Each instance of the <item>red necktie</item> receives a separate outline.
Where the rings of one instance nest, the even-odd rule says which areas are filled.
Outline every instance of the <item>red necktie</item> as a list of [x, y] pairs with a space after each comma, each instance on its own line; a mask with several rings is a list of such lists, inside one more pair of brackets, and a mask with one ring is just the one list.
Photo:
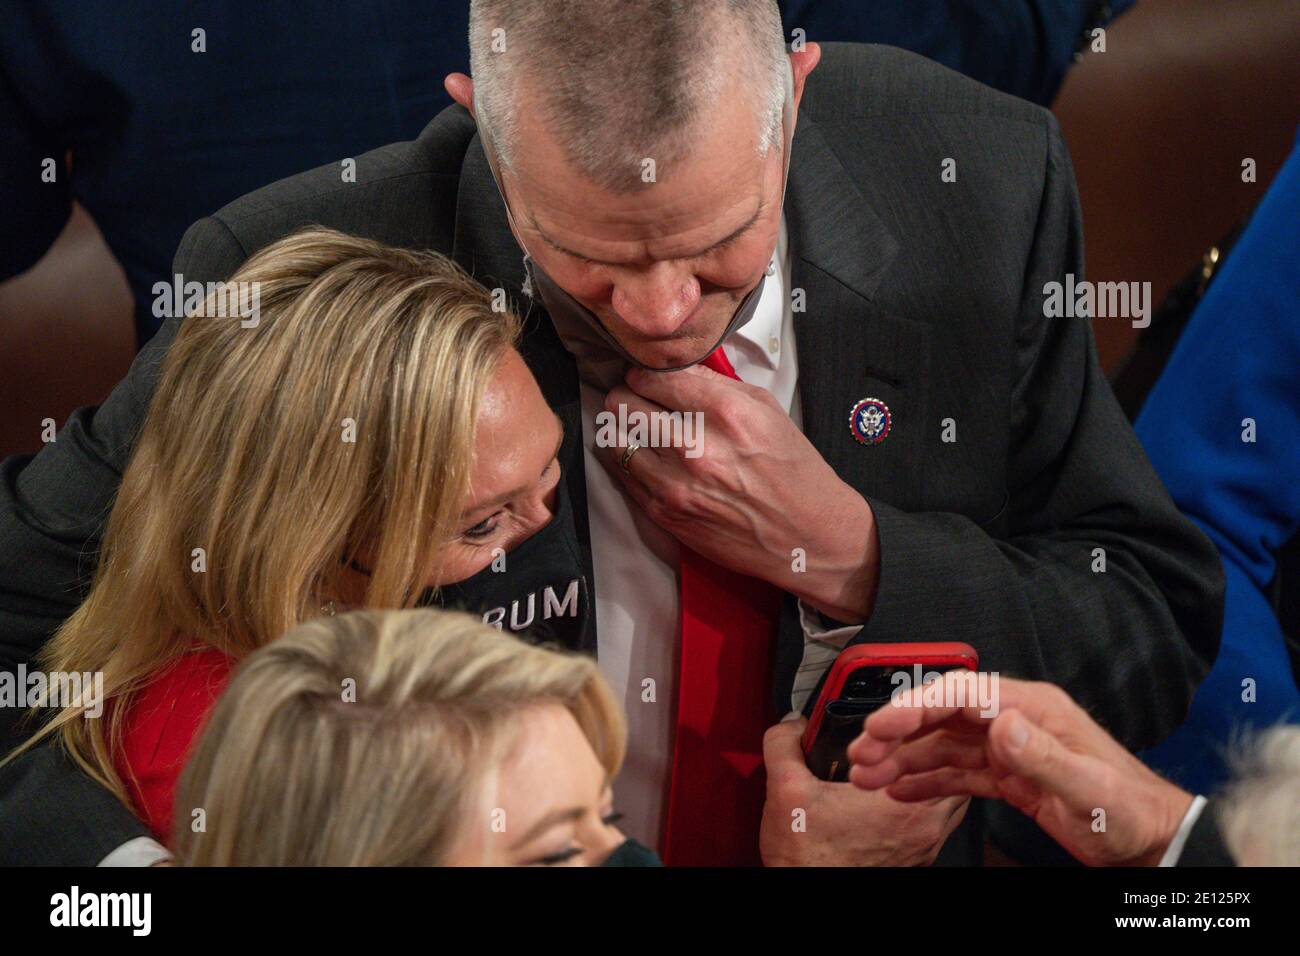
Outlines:
[[[780, 591], [768, 583], [716, 565], [682, 545], [680, 555], [681, 640], [674, 749], [663, 845], [665, 863], [671, 866], [759, 866], [758, 838], [766, 788], [761, 743], [765, 730], [775, 722], [771, 694], [773, 653], [780, 610]], [[720, 347], [701, 364], [736, 380], [740, 379]]]

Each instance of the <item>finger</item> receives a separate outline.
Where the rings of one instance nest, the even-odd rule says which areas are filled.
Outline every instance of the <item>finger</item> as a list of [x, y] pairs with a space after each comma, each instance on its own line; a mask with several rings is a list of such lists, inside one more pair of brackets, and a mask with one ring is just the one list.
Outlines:
[[624, 458], [631, 446], [611, 449], [610, 464], [617, 477], [631, 480], [639, 485], [649, 494], [661, 483], [668, 469], [660, 451], [650, 446], [639, 445], [628, 457]]
[[869, 766], [882, 762], [894, 754], [904, 743], [919, 740], [929, 735], [941, 732], [956, 734], [966, 733], [964, 726], [950, 717], [949, 719], [929, 726], [922, 725], [913, 732], [886, 739], [878, 739], [866, 730], [851, 742], [848, 748], [848, 756], [852, 762]]
[[937, 679], [891, 695], [889, 705], [880, 708], [869, 717], [865, 729], [872, 737], [879, 739], [895, 739], [916, 733], [922, 727], [934, 725], [958, 716], [973, 724], [986, 719], [977, 695], [969, 693], [969, 683], [981, 676], [971, 671], [960, 669], [943, 673]]
[[1073, 809], [1086, 810], [1095, 804], [1098, 794], [1097, 763], [1072, 752], [1054, 736], [1016, 710], [1006, 710], [993, 722], [989, 742], [993, 758], [1003, 769], [1033, 785], [1026, 793], [1037, 789], [1055, 795]]
[[864, 722], [863, 733], [860, 738], [865, 749], [872, 742], [893, 742], [900, 741], [921, 729], [927, 723], [936, 724], [947, 718], [937, 713], [927, 715], [927, 711], [919, 703], [912, 705], [912, 691], [908, 691], [871, 713]]
[[974, 737], [949, 732], [944, 728], [936, 732], [904, 743], [895, 754], [894, 758], [904, 774], [920, 773], [944, 767], [953, 767], [967, 769], [979, 769], [988, 766], [984, 736]]
[[[953, 732], [966, 732], [961, 720], [979, 722], [982, 718], [979, 709], [953, 706], [941, 706], [937, 701], [965, 699], [965, 695], [957, 696], [954, 688], [944, 687], [938, 693], [928, 684], [892, 694], [889, 703], [870, 714], [864, 723], [864, 732], [849, 746], [849, 756], [855, 763], [874, 764], [892, 754], [898, 742], [931, 732], [940, 727], [948, 728]], [[958, 677], [955, 673], [940, 680], [953, 685]]]
[[1017, 710], [1031, 721], [1041, 727], [1057, 724], [1063, 720], [1071, 724], [1077, 724], [1080, 732], [1090, 733], [1092, 728], [1103, 733], [1080, 706], [1060, 687], [1048, 682], [1023, 680], [995, 675], [997, 710], [1012, 709]]
[[1009, 684], [1011, 693], [1001, 695], [1007, 708], [1018, 710], [1032, 723], [1052, 733], [1070, 749], [1113, 765], [1125, 764], [1138, 771], [1142, 764], [1133, 754], [1120, 744], [1081, 706], [1060, 686], [1046, 682], [1029, 682], [1004, 679], [1002, 684]]
[[[605, 459], [627, 473], [631, 473], [634, 467], [645, 469], [637, 477], [643, 481], [645, 475], [655, 471], [658, 456], [664, 451], [651, 440], [648, 424], [638, 432], [634, 424], [638, 421], [648, 423], [653, 420], [652, 416], [669, 414], [662, 407], [643, 399], [624, 386], [617, 386], [607, 394], [604, 403], [604, 410], [618, 426], [615, 435], [607, 435], [602, 424], [597, 436], [597, 444], [604, 448]], [[623, 456], [632, 444], [638, 445], [637, 451], [627, 461], [627, 468], [623, 469]], [[638, 458], [642, 459], [637, 465], [633, 464]]]
[[[617, 385], [607, 393], [604, 402], [604, 410], [617, 417], [620, 413], [620, 405], [625, 409], [623, 421], [633, 421], [630, 414], [634, 411], [647, 418], [654, 413], [665, 413], [670, 410], [650, 399], [642, 396], [626, 385]], [[624, 435], [619, 433], [620, 443], [625, 444]]]
[[943, 842], [955, 831], [965, 817], [970, 805], [970, 796], [962, 796], [953, 799], [943, 833]]
[[789, 771], [799, 767], [807, 774], [806, 762], [801, 743], [801, 738], [807, 723], [806, 718], [800, 717], [783, 720], [769, 728], [764, 735], [763, 746], [764, 761], [770, 779], [776, 771]]
[[933, 732], [901, 744], [891, 755], [874, 764], [862, 765], [859, 773], [851, 777], [856, 784], [865, 789], [879, 789], [906, 775], [922, 773], [945, 767], [979, 769], [988, 766], [983, 737], [950, 732], [943, 727]]
[[602, 457], [606, 470], [638, 506], [640, 514], [671, 535], [681, 538], [682, 530], [674, 525], [675, 513], [665, 508], [656, 494], [643, 479], [658, 474], [652, 466], [637, 472], [635, 463], [640, 456], [651, 454], [651, 449], [643, 449], [635, 452], [630, 459], [628, 469], [624, 469], [620, 463], [612, 463]]
[[1000, 798], [997, 775], [990, 770], [971, 770], [955, 768], [943, 768], [922, 774], [906, 776], [886, 787], [885, 792], [890, 798], [903, 802], [918, 802], [945, 797], [970, 796], [992, 798]]
[[876, 764], [863, 765], [855, 763], [851, 764], [849, 778], [854, 785], [865, 790], [876, 790], [881, 789], [896, 781], [904, 774], [897, 760], [892, 756]]
[[696, 365], [688, 368], [672, 372], [656, 372], [639, 368], [630, 369], [625, 378], [629, 387], [640, 395], [668, 409], [682, 411], [706, 410], [714, 406], [729, 389], [745, 389], [743, 383], [720, 374], [702, 365]]
[[1007, 774], [1000, 777], [998, 781], [999, 798], [1008, 805], [1033, 818], [1043, 799], [1043, 790], [1035, 783], [1026, 778], [1011, 774]]
[[806, 719], [801, 716], [791, 716], [767, 728], [763, 743], [765, 760], [770, 757], [785, 759], [796, 757], [802, 761], [803, 757], [801, 743], [801, 738], [807, 723]]
[[897, 739], [879, 740], [871, 736], [865, 731], [850, 743], [847, 749], [847, 755], [852, 763], [870, 766], [881, 763], [890, 757], [903, 742], [902, 738]]
[[[602, 455], [601, 459], [606, 470], [624, 489], [640, 508], [642, 513], [646, 513], [649, 504], [652, 499], [651, 493], [645, 484], [631, 474], [630, 470], [631, 462], [629, 462], [629, 469], [624, 469], [619, 461], [612, 461]], [[633, 460], [648, 449], [643, 449], [633, 454]]]
[[[913, 733], [919, 724], [913, 712], [922, 711], [919, 725], [928, 725], [959, 716], [968, 723], [977, 725], [991, 721], [1003, 709], [1018, 709], [1040, 724], [1040, 715], [1061, 709], [1059, 704], [1068, 699], [1058, 687], [1049, 683], [1025, 681], [1004, 677], [999, 674], [981, 674], [963, 669], [957, 669], [943, 673], [938, 680], [943, 686], [937, 689], [928, 684], [918, 685], [891, 697], [892, 708], [882, 708], [871, 716], [867, 729], [877, 739], [888, 739]], [[967, 689], [958, 686], [959, 682], [969, 682], [972, 678], [986, 679], [994, 690], [994, 696], [988, 710]], [[961, 705], [946, 703], [949, 701], [963, 701]]]
[[[598, 450], [597, 459], [606, 472], [623, 487], [644, 511], [652, 497], [649, 486], [642, 479], [656, 474], [655, 449], [641, 445], [629, 458], [625, 469], [622, 457], [627, 451], [627, 447], [612, 447], [607, 450]], [[644, 466], [644, 470], [634, 475], [633, 468]], [[641, 466], [636, 466], [636, 459], [644, 456]]]

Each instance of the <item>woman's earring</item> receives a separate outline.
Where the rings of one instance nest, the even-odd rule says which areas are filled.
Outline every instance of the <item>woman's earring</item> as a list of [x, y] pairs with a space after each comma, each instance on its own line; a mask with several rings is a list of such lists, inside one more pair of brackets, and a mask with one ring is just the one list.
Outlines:
[[321, 613], [326, 616], [336, 616], [336, 607], [334, 601], [330, 601], [320, 608]]

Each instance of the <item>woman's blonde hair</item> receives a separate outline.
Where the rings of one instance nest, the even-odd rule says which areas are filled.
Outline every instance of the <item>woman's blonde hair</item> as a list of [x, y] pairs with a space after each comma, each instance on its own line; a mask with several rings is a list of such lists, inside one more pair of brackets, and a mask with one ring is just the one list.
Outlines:
[[475, 427], [481, 396], [506, 350], [518, 340], [519, 320], [511, 310], [495, 311], [489, 293], [449, 259], [434, 253], [402, 250], [321, 228], [311, 227], [256, 252], [228, 281], [258, 304], [259, 315], [230, 318], [211, 286], [203, 310], [186, 317], [165, 357], [159, 381], [107, 523], [92, 590], [43, 651], [40, 665], [51, 672], [102, 672], [106, 720], [82, 719], [91, 706], [65, 706], [21, 750], [55, 733], [81, 767], [125, 801], [127, 793], [114, 767], [122, 723], [111, 717], [160, 667], [199, 644], [241, 658], [302, 622], [338, 596], [346, 562], [365, 547], [371, 568], [363, 607], [410, 607], [437, 569], [438, 551], [454, 535], [470, 482]]
[[530, 707], [558, 703], [572, 714], [611, 779], [622, 764], [626, 730], [620, 709], [592, 659], [532, 646], [458, 611], [354, 612], [305, 624], [244, 660], [219, 702], [180, 781], [174, 806], [178, 863], [190, 865], [442, 865], [470, 826], [490, 830], [491, 779], [513, 746]]

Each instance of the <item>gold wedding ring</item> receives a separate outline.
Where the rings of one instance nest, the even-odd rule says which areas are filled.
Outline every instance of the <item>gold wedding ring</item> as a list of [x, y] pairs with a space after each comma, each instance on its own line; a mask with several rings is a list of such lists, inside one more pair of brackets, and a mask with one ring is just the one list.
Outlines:
[[629, 467], [630, 461], [634, 454], [644, 446], [633, 443], [628, 446], [621, 455], [620, 464], [624, 471], [630, 473]]

